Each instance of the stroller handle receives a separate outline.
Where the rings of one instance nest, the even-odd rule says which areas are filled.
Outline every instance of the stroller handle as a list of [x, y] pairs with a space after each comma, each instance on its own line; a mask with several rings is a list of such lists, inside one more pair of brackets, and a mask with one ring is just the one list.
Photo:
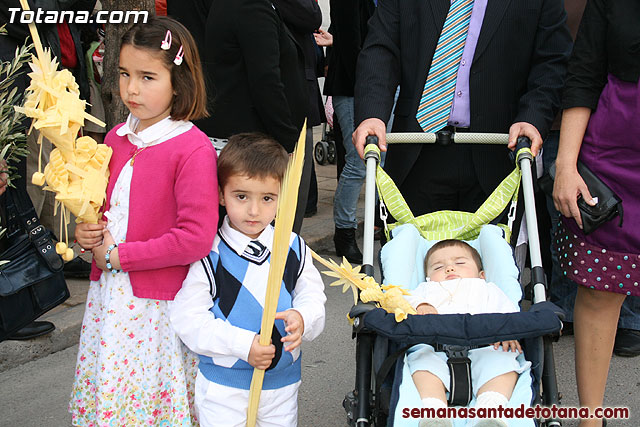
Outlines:
[[483, 144], [506, 145], [509, 143], [509, 135], [500, 133], [466, 133], [462, 132], [454, 133], [447, 130], [443, 130], [435, 133], [391, 133], [386, 135], [387, 143], [437, 143], [441, 145], [447, 145], [451, 143], [478, 144]]

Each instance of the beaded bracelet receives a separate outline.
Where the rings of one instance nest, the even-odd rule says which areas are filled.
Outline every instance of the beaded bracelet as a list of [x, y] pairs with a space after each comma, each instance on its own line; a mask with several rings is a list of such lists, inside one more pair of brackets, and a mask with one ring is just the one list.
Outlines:
[[115, 275], [115, 274], [119, 272], [119, 270], [115, 270], [112, 265], [110, 261], [110, 255], [113, 249], [117, 248], [118, 244], [111, 244], [107, 250], [105, 254], [105, 258], [106, 264], [107, 269]]

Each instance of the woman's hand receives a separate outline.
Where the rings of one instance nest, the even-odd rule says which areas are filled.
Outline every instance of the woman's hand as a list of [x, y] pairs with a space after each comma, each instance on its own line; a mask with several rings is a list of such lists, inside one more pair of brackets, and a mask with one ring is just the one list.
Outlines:
[[582, 229], [582, 222], [580, 212], [577, 203], [578, 198], [582, 197], [589, 205], [593, 206], [597, 203], [592, 197], [587, 186], [582, 178], [579, 174], [576, 166], [562, 166], [556, 162], [556, 173], [554, 182], [553, 195], [554, 204], [557, 210], [561, 212], [565, 217], [572, 218], [576, 221], [577, 225]]
[[333, 42], [333, 38], [332, 34], [324, 30], [320, 29], [318, 29], [314, 34], [315, 41], [318, 46], [325, 47], [332, 46]]
[[78, 223], [75, 230], [75, 239], [82, 248], [86, 250], [90, 250], [102, 244], [104, 231], [107, 223], [101, 220], [98, 224]]
[[575, 107], [563, 111], [558, 153], [555, 161], [556, 171], [553, 193], [554, 205], [565, 217], [573, 218], [582, 230], [582, 223], [577, 203], [578, 197], [582, 196], [586, 203], [592, 206], [596, 204], [582, 178], [577, 171], [577, 163], [583, 138], [591, 115], [591, 109], [584, 107]]

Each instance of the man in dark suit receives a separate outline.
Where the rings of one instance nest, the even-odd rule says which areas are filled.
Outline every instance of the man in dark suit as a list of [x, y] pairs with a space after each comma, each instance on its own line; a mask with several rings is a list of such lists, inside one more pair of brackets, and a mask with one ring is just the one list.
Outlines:
[[324, 87], [324, 93], [331, 96], [336, 118], [342, 133], [342, 141], [345, 151], [345, 164], [340, 174], [334, 198], [334, 218], [335, 228], [334, 241], [337, 257], [345, 256], [350, 263], [362, 264], [362, 254], [356, 243], [357, 217], [357, 205], [365, 175], [365, 167], [351, 143], [351, 135], [354, 129], [354, 91], [356, 76], [356, 62], [367, 33], [367, 23], [376, 8], [373, 0], [330, 0], [331, 29], [333, 37], [333, 43], [328, 61], [329, 65]]
[[[207, 85], [208, 109], [211, 116], [195, 123], [209, 138], [224, 139], [241, 132], [262, 132], [274, 138], [289, 152], [293, 151], [309, 109], [309, 99], [305, 74], [304, 54], [286, 26], [278, 9], [270, 0], [212, 0], [207, 20], [204, 41], [204, 72]], [[294, 230], [299, 233], [306, 204], [310, 175], [310, 163], [301, 180]]]
[[317, 72], [318, 62], [318, 50], [313, 33], [319, 29], [322, 22], [322, 12], [317, 0], [273, 0], [274, 5], [280, 13], [284, 22], [301, 49], [304, 59], [306, 80], [309, 98], [306, 141], [305, 162], [303, 173], [303, 179], [308, 175], [310, 180], [304, 213], [305, 217], [314, 215], [317, 211], [318, 192], [313, 155], [313, 128], [326, 120], [324, 116], [324, 107], [319, 89]]
[[[530, 136], [536, 155], [559, 107], [559, 98], [572, 41], [565, 24], [565, 13], [560, 0], [533, 0], [525, 2], [505, 0], [475, 0], [462, 55], [456, 73], [456, 89], [452, 94], [453, 102], [447, 124], [456, 131], [510, 133], [510, 149], [519, 135]], [[369, 32], [358, 62], [355, 96], [355, 122], [359, 124], [354, 134], [354, 143], [361, 154], [366, 135], [378, 135], [382, 149], [386, 150], [385, 123], [390, 116], [396, 86], [400, 84], [400, 93], [395, 110], [393, 132], [423, 132], [416, 116], [437, 44], [451, 5], [461, 0], [381, 0], [369, 24]], [[499, 146], [443, 146], [409, 144], [389, 147], [384, 167], [398, 185], [405, 198], [416, 215], [443, 209], [475, 211], [513, 167], [509, 159], [507, 148]]]
[[167, 0], [166, 4], [167, 8], [167, 15], [175, 19], [188, 28], [194, 39], [198, 48], [201, 59], [202, 60], [205, 54], [203, 45], [205, 36], [206, 27], [206, 23], [211, 2], [211, 0]]

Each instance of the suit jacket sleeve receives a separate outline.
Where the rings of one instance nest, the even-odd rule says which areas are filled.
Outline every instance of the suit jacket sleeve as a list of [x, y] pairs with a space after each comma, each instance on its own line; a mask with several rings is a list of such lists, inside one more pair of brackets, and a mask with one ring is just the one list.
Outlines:
[[285, 95], [280, 68], [280, 36], [279, 32], [281, 23], [277, 13], [269, 2], [259, 1], [246, 1], [240, 6], [236, 20], [237, 32], [243, 58], [246, 66], [250, 91], [255, 107], [268, 133], [284, 146], [291, 153], [300, 134], [293, 123], [290, 106]]
[[564, 82], [567, 61], [570, 54], [572, 41], [566, 23], [566, 14], [562, 2], [557, 0], [546, 0], [541, 7], [530, 70], [527, 80], [527, 90], [520, 98], [518, 105], [518, 111], [513, 122], [528, 122], [535, 126], [544, 139], [560, 106], [560, 95]]
[[369, 21], [367, 37], [357, 60], [355, 92], [355, 126], [367, 118], [378, 118], [385, 122], [389, 119], [393, 105], [394, 95], [400, 79], [400, 37], [399, 4], [400, 0], [386, 0], [379, 2], [375, 12]]

